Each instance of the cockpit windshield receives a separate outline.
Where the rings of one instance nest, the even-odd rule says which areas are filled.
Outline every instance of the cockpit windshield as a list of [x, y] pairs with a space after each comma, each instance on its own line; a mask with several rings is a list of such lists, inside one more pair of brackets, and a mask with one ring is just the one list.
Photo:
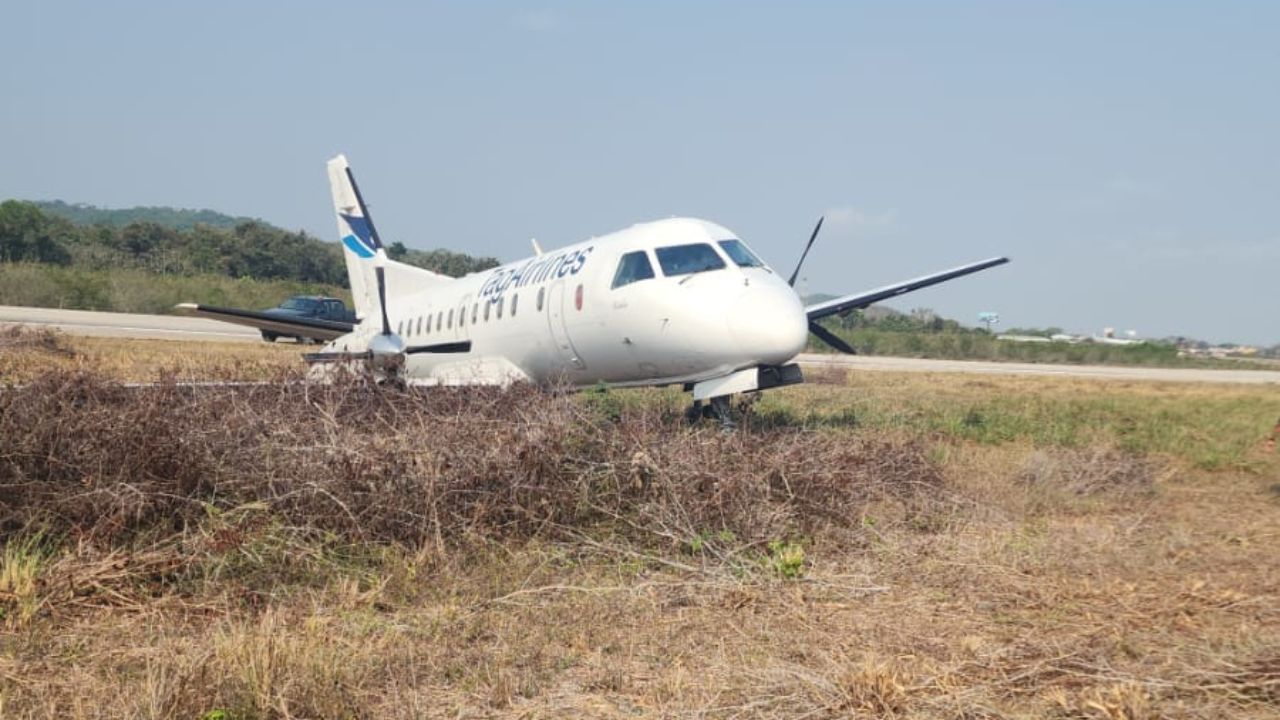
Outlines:
[[655, 248], [655, 253], [664, 274], [669, 277], [722, 269], [726, 267], [725, 263], [710, 244], [693, 244]]
[[723, 240], [718, 243], [728, 256], [740, 267], [764, 267], [764, 263], [749, 249], [740, 241], [736, 239], [731, 239], [727, 240]]
[[612, 285], [614, 289], [639, 281], [654, 278], [655, 274], [645, 251], [635, 251], [622, 255]]

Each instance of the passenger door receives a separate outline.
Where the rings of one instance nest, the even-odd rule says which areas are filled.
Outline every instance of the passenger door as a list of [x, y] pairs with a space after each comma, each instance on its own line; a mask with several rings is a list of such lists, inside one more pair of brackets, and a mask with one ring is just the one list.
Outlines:
[[585, 370], [586, 365], [569, 337], [566, 323], [567, 303], [571, 302], [565, 295], [566, 282], [563, 280], [557, 280], [548, 287], [547, 308], [547, 318], [550, 335], [560, 357], [566, 368], [576, 371]]

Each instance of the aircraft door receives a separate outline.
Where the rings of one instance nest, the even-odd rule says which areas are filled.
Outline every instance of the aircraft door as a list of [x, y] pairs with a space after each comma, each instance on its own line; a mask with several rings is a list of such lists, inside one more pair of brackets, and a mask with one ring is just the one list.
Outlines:
[[570, 309], [568, 304], [574, 301], [565, 295], [565, 280], [558, 280], [550, 285], [548, 289], [547, 306], [547, 319], [552, 340], [562, 361], [574, 370], [585, 370], [586, 366], [569, 336], [566, 321], [566, 314]]

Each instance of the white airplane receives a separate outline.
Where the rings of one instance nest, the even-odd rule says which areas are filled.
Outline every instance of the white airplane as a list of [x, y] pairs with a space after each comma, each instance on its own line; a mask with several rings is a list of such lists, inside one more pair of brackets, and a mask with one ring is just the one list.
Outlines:
[[[680, 384], [693, 393], [693, 409], [727, 421], [730, 396], [804, 381], [798, 366], [789, 362], [805, 348], [810, 332], [844, 353], [854, 350], [816, 322], [821, 319], [1008, 262], [998, 257], [805, 307], [792, 286], [823, 222], [818, 222], [795, 270], [786, 280], [765, 264], [730, 229], [702, 220], [682, 217], [645, 223], [546, 253], [534, 242], [535, 256], [456, 279], [390, 260], [344, 155], [328, 161], [328, 173], [358, 322], [317, 352], [303, 355], [320, 377], [331, 367], [354, 363], [369, 367], [381, 378], [417, 385], [502, 385], [522, 381], [547, 386], [643, 386]], [[194, 306], [194, 312], [257, 327], [257, 313]], [[273, 330], [289, 322], [270, 317]], [[316, 331], [304, 324], [294, 330]]]

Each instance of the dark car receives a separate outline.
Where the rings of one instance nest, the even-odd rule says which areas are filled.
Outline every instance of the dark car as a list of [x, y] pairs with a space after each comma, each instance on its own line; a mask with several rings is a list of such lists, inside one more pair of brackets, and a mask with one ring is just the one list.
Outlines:
[[[264, 311], [264, 315], [283, 319], [300, 318], [345, 323], [356, 323], [355, 314], [347, 309], [343, 301], [339, 299], [319, 296], [303, 296], [299, 295], [288, 298], [278, 306]], [[264, 340], [272, 342], [281, 337], [291, 337], [286, 334], [262, 328], [261, 333]], [[300, 342], [311, 342], [312, 338], [292, 336]]]

